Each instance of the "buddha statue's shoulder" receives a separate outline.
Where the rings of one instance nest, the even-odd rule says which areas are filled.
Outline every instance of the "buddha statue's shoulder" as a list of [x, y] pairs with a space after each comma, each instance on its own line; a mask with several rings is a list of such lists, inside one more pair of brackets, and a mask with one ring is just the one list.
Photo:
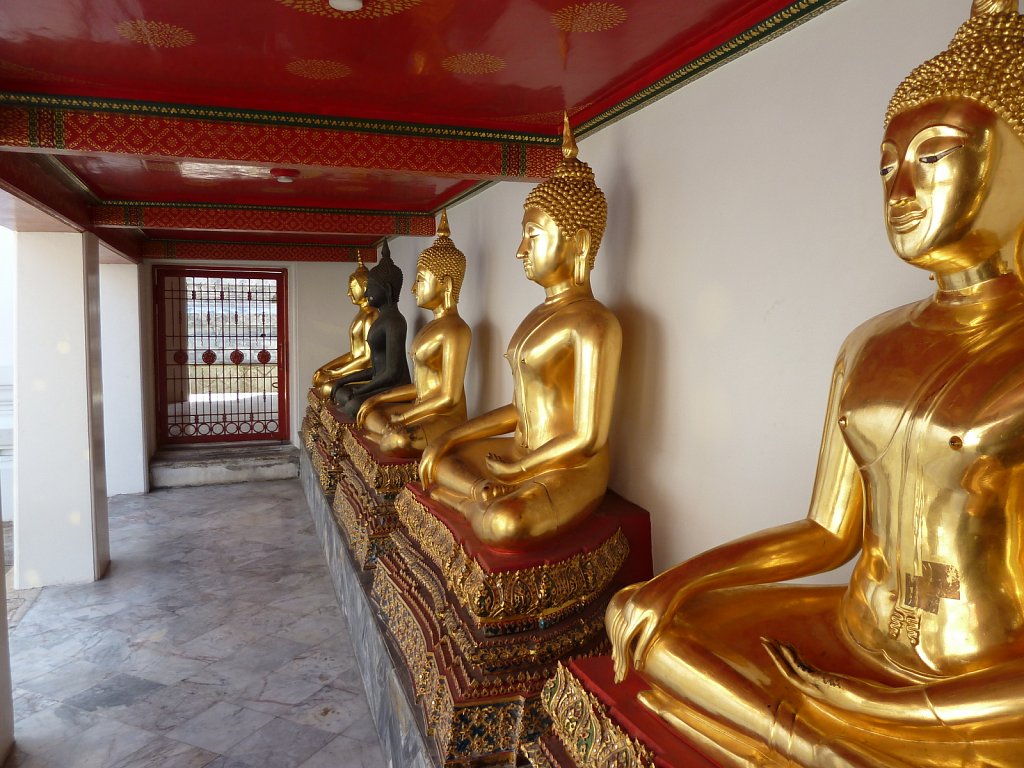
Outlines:
[[851, 357], [862, 351], [869, 341], [896, 332], [901, 328], [911, 324], [915, 315], [928, 303], [930, 299], [923, 299], [888, 310], [865, 321], [848, 334], [841, 348], [840, 357]]
[[458, 314], [449, 314], [432, 320], [423, 327], [423, 331], [428, 329], [432, 332], [445, 333], [472, 333], [471, 329], [467, 322]]
[[372, 325], [379, 315], [379, 313], [377, 309], [373, 307], [368, 307], [364, 309], [360, 309], [354, 320], [354, 324], [359, 325]]
[[582, 322], [589, 322], [598, 325], [619, 327], [619, 321], [615, 314], [606, 306], [594, 297], [585, 297], [568, 302], [551, 312], [548, 321], [577, 326]]

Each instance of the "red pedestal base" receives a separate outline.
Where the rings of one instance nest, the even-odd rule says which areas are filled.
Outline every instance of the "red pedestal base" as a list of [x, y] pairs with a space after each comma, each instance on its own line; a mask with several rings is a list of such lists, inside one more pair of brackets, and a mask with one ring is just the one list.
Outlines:
[[638, 701], [637, 695], [650, 687], [637, 675], [632, 673], [620, 684], [615, 684], [612, 660], [609, 656], [573, 659], [560, 667], [545, 687], [542, 697], [545, 709], [553, 721], [551, 730], [540, 739], [524, 748], [533, 768], [589, 768], [593, 766], [612, 766], [622, 768], [717, 768], [717, 764], [687, 743], [659, 717], [648, 710]]
[[603, 620], [608, 600], [623, 585], [651, 577], [649, 513], [611, 493], [591, 521], [563, 537], [530, 552], [500, 553], [482, 544], [460, 514], [429, 499], [416, 484], [409, 484], [395, 501], [400, 524], [391, 537], [395, 547], [381, 556], [374, 578], [373, 596], [408, 671], [426, 728], [449, 765], [512, 761], [521, 744], [537, 739], [548, 728], [539, 693], [560, 660], [608, 652]]

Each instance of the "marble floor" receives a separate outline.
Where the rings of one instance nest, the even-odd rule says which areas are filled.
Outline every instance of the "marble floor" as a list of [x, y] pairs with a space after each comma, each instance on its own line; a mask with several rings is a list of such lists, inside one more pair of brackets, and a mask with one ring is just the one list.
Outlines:
[[162, 490], [146, 495], [114, 497], [110, 503], [111, 571], [103, 581], [82, 586], [43, 589], [12, 631], [10, 641], [14, 688], [16, 752], [8, 767], [27, 768], [381, 768], [385, 766], [347, 634], [298, 480], [246, 484]]

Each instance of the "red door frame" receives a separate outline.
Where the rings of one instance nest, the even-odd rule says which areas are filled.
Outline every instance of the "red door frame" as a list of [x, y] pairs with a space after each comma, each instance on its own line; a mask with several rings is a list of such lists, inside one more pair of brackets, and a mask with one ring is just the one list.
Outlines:
[[[196, 444], [238, 441], [289, 441], [291, 437], [288, 389], [288, 307], [287, 294], [288, 270], [283, 268], [193, 267], [158, 265], [153, 267], [154, 358], [157, 410], [157, 440], [159, 444]], [[278, 430], [273, 433], [172, 437], [167, 434], [168, 394], [165, 370], [165, 348], [166, 330], [164, 306], [163, 281], [164, 277], [229, 277], [241, 279], [275, 279], [277, 283], [277, 356]]]

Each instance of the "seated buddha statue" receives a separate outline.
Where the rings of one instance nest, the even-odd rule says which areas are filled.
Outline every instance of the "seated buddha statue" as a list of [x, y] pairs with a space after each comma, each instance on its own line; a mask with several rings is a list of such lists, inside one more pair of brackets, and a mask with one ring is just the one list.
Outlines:
[[513, 334], [506, 355], [513, 375], [513, 402], [472, 419], [429, 442], [420, 462], [420, 480], [431, 497], [463, 514], [480, 540], [498, 550], [525, 550], [578, 524], [596, 508], [605, 493], [609, 471], [608, 440], [621, 346], [621, 328], [615, 316], [592, 294], [590, 277], [607, 218], [607, 204], [589, 166], [578, 159], [575, 142], [566, 117], [563, 140], [564, 160], [549, 179], [532, 190], [524, 203], [523, 236], [516, 257], [522, 260], [526, 277], [545, 289], [545, 301], [531, 311]]
[[366, 334], [370, 357], [370, 367], [343, 376], [334, 382], [332, 392], [333, 401], [354, 419], [363, 402], [372, 395], [410, 382], [410, 374], [405, 354], [407, 324], [398, 307], [398, 303], [403, 280], [401, 271], [391, 258], [389, 245], [385, 240], [380, 261], [368, 273], [366, 292], [367, 302], [379, 312]]
[[[1024, 231], [1024, 24], [1015, 0], [975, 0], [971, 18], [958, 30], [948, 50], [913, 71], [891, 100], [880, 154], [886, 225], [891, 245], [902, 261], [931, 273], [938, 288], [931, 297], [890, 311], [864, 323], [845, 340], [835, 366], [815, 484], [807, 518], [714, 548], [615, 596], [605, 615], [618, 679], [633, 667], [650, 687], [640, 699], [724, 766], [754, 765], [847, 766], [1020, 766], [1024, 758], [1024, 292], [1016, 270]], [[777, 583], [828, 571], [856, 557], [849, 583], [835, 587]]]
[[452, 242], [446, 211], [442, 210], [436, 241], [420, 254], [412, 292], [419, 307], [432, 311], [434, 316], [414, 337], [411, 350], [414, 383], [398, 386], [365, 399], [357, 415], [357, 424], [386, 453], [398, 456], [419, 457], [427, 443], [452, 427], [467, 421], [464, 382], [472, 336], [471, 329], [459, 315], [457, 305], [466, 267], [465, 255]]
[[366, 297], [366, 287], [369, 272], [359, 257], [358, 266], [348, 279], [348, 295], [353, 304], [359, 308], [349, 327], [349, 351], [322, 366], [314, 373], [312, 385], [324, 401], [329, 399], [335, 382], [349, 373], [366, 369], [370, 366], [370, 354], [366, 339], [370, 327], [378, 315], [377, 309], [370, 306]]

